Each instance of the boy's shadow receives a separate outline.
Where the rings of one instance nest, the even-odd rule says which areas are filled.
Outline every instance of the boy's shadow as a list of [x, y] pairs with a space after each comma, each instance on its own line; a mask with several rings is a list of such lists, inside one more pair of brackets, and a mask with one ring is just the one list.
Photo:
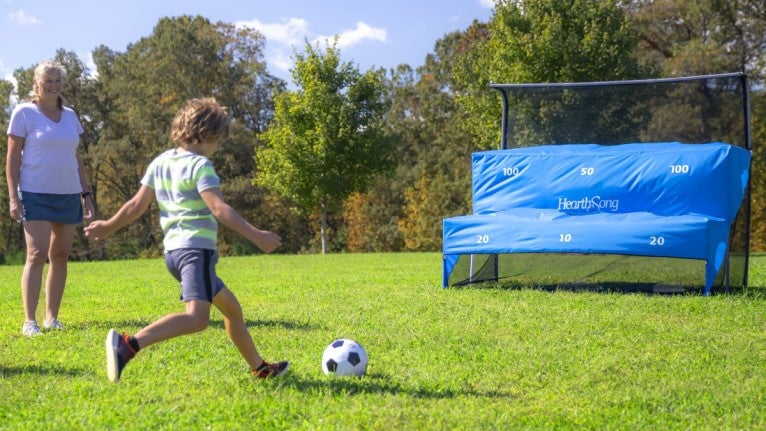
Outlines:
[[342, 394], [346, 396], [387, 393], [393, 395], [404, 395], [415, 398], [426, 399], [448, 399], [469, 396], [488, 398], [512, 398], [512, 393], [501, 391], [480, 391], [472, 389], [444, 389], [421, 387], [405, 387], [399, 384], [391, 382], [390, 376], [383, 373], [367, 373], [364, 378], [348, 377], [339, 377], [313, 378], [290, 373], [281, 380], [274, 380], [275, 384], [284, 387], [291, 387], [301, 392], [326, 392]]
[[[249, 327], [280, 327], [289, 330], [298, 330], [309, 331], [325, 329], [309, 323], [278, 319], [276, 320], [250, 319], [245, 319], [245, 324]], [[212, 328], [219, 328], [224, 329], [224, 323], [222, 319], [211, 319], [209, 325]]]
[[32, 364], [34, 365], [16, 366], [12, 366], [0, 365], [0, 377], [5, 378], [21, 375], [36, 374], [42, 376], [65, 376], [74, 377], [81, 376], [92, 373], [92, 370], [87, 370], [70, 366], [64, 367], [48, 364]]
[[[98, 321], [78, 323], [67, 325], [67, 329], [87, 330], [91, 330], [95, 328], [101, 328], [105, 331], [111, 328], [142, 328], [151, 324], [154, 320], [134, 319], [125, 319], [118, 321]], [[310, 323], [288, 320], [276, 319], [278, 320], [250, 319], [246, 319], [245, 322], [248, 328], [259, 327], [280, 327], [290, 330], [297, 330], [310, 331], [327, 329]], [[211, 319], [209, 323], [209, 327], [219, 329], [226, 329], [222, 319]]]

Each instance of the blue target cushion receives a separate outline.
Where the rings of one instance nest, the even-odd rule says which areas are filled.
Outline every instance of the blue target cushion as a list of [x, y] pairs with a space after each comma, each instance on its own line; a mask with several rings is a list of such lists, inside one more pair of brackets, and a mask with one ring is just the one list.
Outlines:
[[708, 293], [727, 255], [730, 226], [739, 210], [748, 183], [750, 151], [723, 143], [685, 144], [675, 142], [631, 144], [604, 146], [594, 144], [554, 145], [473, 153], [473, 215], [445, 219], [443, 227], [444, 288], [458, 255], [541, 252], [600, 253], [704, 259], [706, 263], [705, 288]]

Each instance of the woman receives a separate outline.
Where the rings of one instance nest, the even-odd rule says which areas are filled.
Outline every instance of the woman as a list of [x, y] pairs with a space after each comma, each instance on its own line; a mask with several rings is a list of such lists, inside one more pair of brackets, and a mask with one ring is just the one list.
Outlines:
[[46, 281], [46, 317], [43, 325], [44, 329], [63, 329], [58, 317], [66, 281], [68, 256], [73, 243], [76, 225], [94, 217], [94, 209], [82, 160], [78, 152], [79, 138], [83, 129], [73, 110], [63, 106], [61, 95], [65, 70], [59, 62], [44, 61], [34, 69], [33, 100], [18, 104], [13, 111], [8, 130], [8, 144], [6, 170], [10, 201], [10, 213], [13, 219], [23, 224], [26, 244], [26, 259], [21, 281], [22, 295], [26, 319], [21, 332], [27, 336], [41, 335], [41, 331], [36, 321], [36, 311], [41, 290], [43, 269], [47, 257], [49, 265]]

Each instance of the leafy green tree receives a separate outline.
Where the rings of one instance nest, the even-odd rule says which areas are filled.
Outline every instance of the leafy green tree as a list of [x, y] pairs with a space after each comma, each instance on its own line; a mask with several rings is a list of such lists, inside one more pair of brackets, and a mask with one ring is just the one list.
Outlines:
[[[7, 203], [9, 200], [7, 182], [5, 175], [5, 157], [3, 156], [1, 165], [3, 170], [2, 180], [0, 178], [0, 202], [6, 203], [2, 210], [5, 216], [0, 217], [0, 263], [4, 263], [13, 255], [23, 246], [23, 234], [19, 225], [8, 216], [8, 210]], [[10, 98], [13, 92], [13, 85], [10, 81], [0, 80], [0, 127], [7, 131], [12, 107], [10, 102]]]
[[10, 118], [11, 109], [10, 98], [13, 91], [13, 85], [10, 81], [4, 80], [0, 80], [0, 125], [7, 128]]
[[[763, 149], [763, 140], [766, 136], [766, 126], [762, 120], [766, 115], [766, 93], [763, 89], [766, 82], [766, 56], [763, 48], [766, 44], [766, 3], [761, 0], [657, 0], [651, 2], [627, 0], [622, 4], [630, 16], [640, 40], [635, 56], [642, 64], [663, 76], [681, 76], [736, 72], [744, 72], [751, 82], [752, 132], [753, 147], [752, 192], [752, 249], [760, 250], [766, 248], [766, 177], [766, 153]], [[738, 110], [741, 106], [719, 108], [725, 110]]]
[[354, 193], [368, 191], [379, 174], [389, 172], [394, 165], [395, 138], [386, 134], [382, 120], [388, 104], [385, 94], [383, 70], [369, 70], [363, 74], [351, 63], [341, 62], [340, 53], [335, 44], [327, 46], [324, 53], [307, 42], [305, 53], [296, 53], [292, 74], [297, 90], [282, 92], [275, 97], [275, 116], [268, 130], [260, 136], [267, 145], [256, 153], [257, 171], [255, 182], [274, 191], [296, 203], [299, 211], [308, 214], [316, 211], [320, 213], [322, 252], [327, 253], [327, 227], [328, 213], [339, 211], [344, 199]]
[[387, 123], [403, 137], [397, 152], [402, 159], [396, 175], [392, 176], [392, 185], [399, 190], [400, 202], [395, 206], [402, 209], [397, 222], [405, 250], [432, 251], [440, 249], [442, 220], [446, 216], [465, 214], [470, 211], [470, 154], [476, 148], [471, 137], [462, 126], [470, 114], [460, 109], [456, 102], [456, 97], [461, 91], [460, 84], [453, 79], [453, 71], [459, 60], [471, 50], [476, 40], [475, 28], [479, 25], [475, 23], [467, 31], [450, 33], [436, 41], [433, 52], [426, 55], [425, 64], [414, 73], [404, 66], [399, 68], [394, 80], [393, 108], [387, 117]]
[[[254, 187], [249, 181], [253, 174], [252, 153], [259, 144], [258, 135], [269, 122], [273, 113], [272, 94], [286, 86], [284, 82], [268, 74], [263, 58], [264, 37], [257, 31], [224, 23], [213, 24], [201, 15], [159, 19], [152, 34], [128, 46], [123, 54], [102, 46], [96, 49], [93, 56], [98, 69], [102, 101], [103, 129], [92, 156], [98, 163], [100, 212], [110, 214], [135, 193], [144, 170], [152, 158], [172, 145], [168, 138], [169, 127], [176, 110], [189, 98], [213, 96], [228, 108], [234, 119], [230, 135], [213, 159], [223, 183], [222, 190], [230, 204], [248, 219], [262, 221], [265, 217], [264, 204], [279, 208], [278, 202], [264, 198], [265, 192]], [[138, 222], [124, 230], [106, 245], [110, 254], [125, 256], [157, 254], [161, 252], [161, 233], [154, 211], [149, 211]], [[221, 252], [249, 253], [255, 250], [239, 242], [236, 236], [224, 229], [219, 237]], [[283, 235], [292, 230], [293, 217], [286, 216], [279, 219], [279, 226], [267, 226]]]
[[490, 83], [570, 82], [625, 79], [638, 77], [639, 70], [633, 54], [638, 41], [625, 11], [612, 0], [497, 0], [491, 20], [485, 29], [477, 28], [476, 49], [467, 54], [455, 70], [455, 78], [464, 88], [457, 102], [472, 114], [466, 124], [481, 148], [497, 148], [499, 127], [498, 120], [501, 109], [498, 95], [488, 87]]
[[640, 40], [636, 55], [642, 63], [666, 76], [683, 76], [743, 71], [758, 83], [763, 81], [766, 70], [766, 58], [763, 54], [763, 47], [766, 43], [766, 3], [758, 0], [658, 0], [650, 2], [631, 0], [623, 0], [623, 6], [630, 16]]

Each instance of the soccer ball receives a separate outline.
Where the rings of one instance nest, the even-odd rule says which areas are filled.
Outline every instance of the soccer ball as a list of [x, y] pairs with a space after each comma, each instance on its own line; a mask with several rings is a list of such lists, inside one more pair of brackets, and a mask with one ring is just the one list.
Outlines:
[[322, 369], [325, 375], [330, 376], [352, 376], [363, 377], [366, 373], [368, 358], [365, 350], [356, 341], [348, 339], [337, 339], [328, 345], [325, 349], [322, 358]]

